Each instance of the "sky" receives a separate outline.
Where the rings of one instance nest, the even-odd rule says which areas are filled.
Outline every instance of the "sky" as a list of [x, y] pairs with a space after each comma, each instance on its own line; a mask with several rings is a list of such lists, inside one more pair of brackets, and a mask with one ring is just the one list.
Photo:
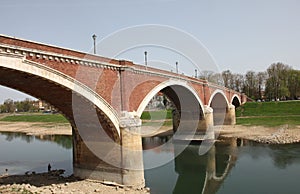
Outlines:
[[[291, 66], [295, 69], [300, 69], [300, 11], [300, 0], [228, 0], [224, 1], [220, 0], [130, 0], [91, 0], [87, 1], [77, 0], [53, 0], [49, 1], [31, 0], [1, 0], [0, 9], [0, 34], [21, 38], [86, 52], [92, 52], [92, 35], [96, 33], [98, 43], [117, 31], [134, 26], [151, 24], [166, 26], [183, 31], [200, 42], [205, 47], [216, 63], [219, 71], [228, 69], [234, 73], [245, 73], [250, 70], [255, 71], [265, 71], [269, 65], [275, 62], [282, 62]], [[162, 61], [169, 64], [173, 64], [180, 59], [180, 70], [184, 69], [183, 65], [186, 61], [178, 56], [174, 58], [156, 54], [148, 46], [149, 58], [155, 61]], [[9, 98], [16, 100], [24, 99], [28, 97], [0, 86], [0, 103]], [[144, 58], [143, 49], [121, 54], [115, 57], [142, 63]], [[174, 71], [174, 67], [165, 67]]]

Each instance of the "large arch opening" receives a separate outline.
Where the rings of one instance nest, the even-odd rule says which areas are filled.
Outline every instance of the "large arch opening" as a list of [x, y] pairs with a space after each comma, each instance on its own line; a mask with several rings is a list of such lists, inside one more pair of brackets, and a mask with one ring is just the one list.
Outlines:
[[[30, 95], [34, 97], [45, 101], [55, 107], [70, 123], [72, 127], [73, 147], [73, 167], [79, 168], [84, 166], [84, 168], [89, 169], [91, 173], [100, 166], [108, 166], [112, 169], [119, 170], [115, 165], [111, 165], [103, 160], [91, 149], [87, 143], [94, 143], [100, 140], [111, 142], [109, 146], [120, 143], [120, 135], [118, 117], [103, 99], [82, 84], [70, 77], [45, 66], [26, 60], [21, 55], [0, 54], [0, 85], [15, 89]], [[101, 154], [105, 155], [111, 150], [106, 147], [96, 147], [102, 150]], [[90, 177], [86, 173], [84, 177]], [[84, 130], [84, 134], [79, 132]]]
[[[137, 115], [141, 117], [144, 122], [142, 122], [153, 126], [152, 130], [149, 131], [149, 127], [144, 127], [144, 132], [142, 129], [142, 136], [146, 137], [153, 136], [157, 135], [164, 132], [164, 131], [175, 132], [180, 128], [181, 131], [190, 132], [197, 130], [199, 120], [204, 119], [204, 112], [203, 105], [201, 101], [194, 90], [186, 83], [178, 81], [169, 80], [160, 84], [154, 88], [149, 93], [144, 99], [140, 105], [137, 111]], [[147, 120], [144, 119], [144, 115], [147, 115]]]
[[214, 125], [223, 125], [224, 123], [225, 118], [228, 106], [228, 103], [226, 98], [223, 92], [217, 90], [211, 97], [211, 98], [209, 102], [209, 106], [213, 109], [213, 119]]

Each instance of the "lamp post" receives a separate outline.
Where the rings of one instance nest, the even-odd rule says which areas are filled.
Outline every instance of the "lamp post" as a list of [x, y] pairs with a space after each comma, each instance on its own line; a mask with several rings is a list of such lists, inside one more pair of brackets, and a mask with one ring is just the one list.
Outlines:
[[145, 58], [145, 66], [147, 70], [147, 51], [144, 52]]
[[176, 62], [176, 72], [178, 75], [178, 62]]
[[96, 40], [97, 36], [95, 34], [91, 37], [93, 38], [94, 50], [94, 54], [96, 54]]
[[197, 78], [197, 69], [195, 69], [195, 78]]

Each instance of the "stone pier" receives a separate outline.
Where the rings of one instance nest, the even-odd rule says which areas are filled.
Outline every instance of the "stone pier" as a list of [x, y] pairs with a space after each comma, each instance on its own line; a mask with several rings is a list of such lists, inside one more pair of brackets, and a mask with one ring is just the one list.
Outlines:
[[234, 105], [230, 104], [226, 109], [226, 111], [224, 121], [224, 125], [235, 125], [236, 123], [235, 107]]
[[110, 139], [106, 138], [105, 134], [89, 133], [89, 137], [95, 136], [95, 141], [93, 141], [91, 137], [89, 142], [85, 142], [76, 129], [73, 129], [73, 163], [74, 175], [77, 177], [85, 179], [85, 178], [103, 181], [105, 180], [115, 182], [122, 185], [131, 186], [135, 188], [141, 188], [145, 186], [142, 151], [142, 141], [140, 133], [141, 127], [141, 119], [133, 117], [127, 114], [120, 119], [120, 142], [114, 142]]
[[141, 128], [142, 122], [140, 118], [133, 116], [129, 114], [125, 113], [125, 115], [121, 119], [120, 125], [122, 148], [121, 146], [122, 152], [122, 161], [123, 177], [122, 184], [127, 185], [133, 185], [136, 187], [144, 187], [145, 185], [144, 175], [143, 158], [142, 140], [141, 135]]
[[205, 106], [204, 109], [204, 115], [201, 116], [201, 113], [185, 112], [185, 114], [189, 114], [187, 119], [181, 117], [181, 112], [175, 109], [172, 113], [173, 113], [173, 131], [178, 133], [177, 130], [180, 124], [181, 130], [177, 136], [180, 136], [184, 138], [188, 138], [185, 140], [203, 140], [205, 134], [205, 138], [214, 139], [213, 122], [213, 110], [211, 107]]

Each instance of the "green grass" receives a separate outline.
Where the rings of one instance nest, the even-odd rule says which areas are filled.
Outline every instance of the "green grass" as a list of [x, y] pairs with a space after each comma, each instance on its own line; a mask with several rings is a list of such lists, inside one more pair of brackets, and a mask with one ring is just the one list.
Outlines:
[[237, 117], [236, 122], [236, 124], [241, 125], [247, 125], [251, 126], [256, 125], [261, 126], [272, 127], [279, 126], [283, 125], [288, 124], [291, 126], [293, 126], [300, 125], [300, 115], [298, 116], [289, 116], [271, 117], [267, 117], [261, 118], [253, 117], [241, 118]]
[[60, 114], [35, 114], [29, 115], [25, 114], [27, 115], [15, 115], [7, 116], [1, 119], [0, 120], [0, 121], [15, 122], [40, 122], [57, 123], [68, 123], [68, 121], [65, 117]]
[[237, 124], [244, 125], [254, 125], [267, 126], [271, 127], [283, 125], [288, 124], [293, 126], [300, 125], [300, 101], [285, 101], [281, 102], [251, 102], [247, 103], [242, 106], [237, 108], [236, 113], [237, 118], [236, 119]]
[[144, 120], [157, 120], [172, 119], [172, 111], [170, 110], [160, 110], [158, 111], [144, 111], [141, 116], [141, 119]]
[[236, 115], [237, 117], [244, 116], [279, 116], [296, 115], [300, 115], [300, 101], [285, 101], [281, 102], [249, 102], [237, 108]]

